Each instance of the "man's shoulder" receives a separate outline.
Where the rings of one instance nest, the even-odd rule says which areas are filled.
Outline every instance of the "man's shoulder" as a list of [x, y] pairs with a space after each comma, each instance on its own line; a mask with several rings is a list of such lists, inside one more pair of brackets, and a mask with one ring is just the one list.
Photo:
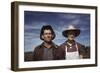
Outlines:
[[61, 44], [59, 45], [61, 46], [65, 46], [66, 44], [66, 42], [65, 42]]
[[66, 44], [66, 42], [65, 42], [61, 44], [60, 44], [59, 48], [65, 48]]
[[85, 47], [84, 45], [78, 42], [76, 42], [78, 46]]
[[82, 49], [85, 49], [86, 47], [86, 46], [77, 42], [78, 47]]
[[34, 48], [34, 52], [39, 52], [37, 51], [41, 50], [41, 45], [39, 45]]
[[58, 47], [58, 45], [53, 42], [53, 47], [57, 49]]
[[39, 49], [43, 46], [41, 44], [37, 46], [36, 45], [35, 49]]

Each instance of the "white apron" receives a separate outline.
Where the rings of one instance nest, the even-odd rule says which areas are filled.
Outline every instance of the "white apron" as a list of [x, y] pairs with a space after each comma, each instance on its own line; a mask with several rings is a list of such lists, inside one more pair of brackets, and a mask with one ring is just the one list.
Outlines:
[[78, 50], [78, 45], [76, 43], [76, 47], [77, 51], [73, 52], [67, 52], [67, 45], [66, 48], [66, 60], [67, 60], [79, 59], [80, 58]]

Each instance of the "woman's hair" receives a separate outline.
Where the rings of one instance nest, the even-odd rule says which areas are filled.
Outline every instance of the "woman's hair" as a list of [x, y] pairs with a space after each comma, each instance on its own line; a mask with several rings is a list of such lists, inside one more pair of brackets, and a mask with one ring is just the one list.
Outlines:
[[40, 35], [40, 39], [43, 40], [42, 36], [44, 32], [44, 30], [51, 30], [51, 32], [53, 36], [52, 41], [55, 37], [55, 33], [50, 25], [44, 25], [41, 29]]

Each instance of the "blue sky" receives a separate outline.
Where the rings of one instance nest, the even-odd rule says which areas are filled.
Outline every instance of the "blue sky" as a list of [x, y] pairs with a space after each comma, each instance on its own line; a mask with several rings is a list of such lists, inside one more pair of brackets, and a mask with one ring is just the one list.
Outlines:
[[56, 34], [56, 38], [53, 41], [58, 45], [62, 44], [66, 39], [62, 34], [62, 31], [71, 24], [76, 26], [81, 29], [81, 33], [80, 34], [76, 39], [78, 42], [86, 46], [90, 46], [90, 14], [84, 14], [80, 13], [82, 14], [76, 13], [60, 13], [56, 12], [58, 13], [54, 12], [44, 12], [24, 11], [24, 48], [25, 52], [29, 51], [33, 51], [36, 46], [42, 43], [42, 41], [40, 39], [40, 30], [43, 25], [47, 25], [47, 24], [51, 25], [54, 30]]

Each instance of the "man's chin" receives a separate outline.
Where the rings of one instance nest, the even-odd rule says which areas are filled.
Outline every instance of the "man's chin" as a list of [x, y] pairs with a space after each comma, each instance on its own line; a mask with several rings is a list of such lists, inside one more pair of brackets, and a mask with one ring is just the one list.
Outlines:
[[44, 41], [47, 43], [51, 43], [53, 41]]
[[67, 39], [70, 41], [74, 41], [74, 39]]

